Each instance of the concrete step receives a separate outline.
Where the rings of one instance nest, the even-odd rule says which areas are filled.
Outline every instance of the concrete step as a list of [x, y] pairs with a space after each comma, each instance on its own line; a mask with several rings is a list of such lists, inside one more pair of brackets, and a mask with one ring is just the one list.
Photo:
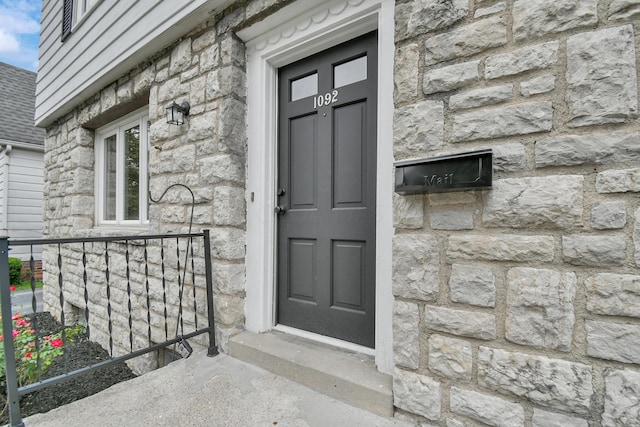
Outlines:
[[229, 355], [240, 360], [256, 365], [271, 372], [297, 382], [321, 393], [383, 416], [393, 416], [392, 377], [376, 370], [373, 357], [345, 350], [276, 331], [262, 334], [256, 334], [244, 331], [231, 339], [229, 343]]

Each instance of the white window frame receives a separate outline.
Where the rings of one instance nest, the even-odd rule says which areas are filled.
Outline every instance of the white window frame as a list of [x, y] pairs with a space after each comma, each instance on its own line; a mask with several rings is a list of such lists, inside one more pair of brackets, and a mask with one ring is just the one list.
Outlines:
[[102, 0], [74, 0], [73, 9], [73, 23], [72, 28], [80, 24], [93, 10]]
[[[97, 226], [143, 226], [148, 225], [148, 181], [149, 177], [148, 166], [149, 141], [148, 136], [148, 107], [144, 107], [96, 130], [95, 135], [95, 186], [96, 208], [95, 217]], [[124, 148], [124, 132], [137, 125], [140, 127], [139, 157], [140, 161], [139, 170], [140, 176], [139, 199], [139, 218], [135, 220], [124, 220], [124, 209], [125, 177], [123, 152]], [[108, 220], [104, 219], [104, 211], [106, 198], [105, 161], [105, 139], [116, 134], [116, 220]]]

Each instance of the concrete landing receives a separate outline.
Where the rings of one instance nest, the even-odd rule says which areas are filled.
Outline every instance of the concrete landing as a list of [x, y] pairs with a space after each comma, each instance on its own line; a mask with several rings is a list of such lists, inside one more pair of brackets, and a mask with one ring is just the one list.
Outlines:
[[392, 377], [378, 372], [375, 366], [373, 357], [337, 348], [275, 331], [263, 334], [255, 334], [246, 331], [230, 339], [229, 354], [233, 357], [258, 366], [271, 372], [297, 382], [326, 395], [386, 417], [393, 416]]
[[32, 416], [24, 419], [26, 427], [119, 427], [124, 426], [179, 427], [255, 427], [259, 426], [296, 427], [358, 427], [410, 427], [407, 423], [397, 419], [383, 417], [326, 396], [294, 382], [223, 354], [212, 358], [207, 357], [205, 352], [196, 352], [190, 358], [176, 361], [165, 367], [125, 382], [120, 383], [102, 392], [46, 413]]

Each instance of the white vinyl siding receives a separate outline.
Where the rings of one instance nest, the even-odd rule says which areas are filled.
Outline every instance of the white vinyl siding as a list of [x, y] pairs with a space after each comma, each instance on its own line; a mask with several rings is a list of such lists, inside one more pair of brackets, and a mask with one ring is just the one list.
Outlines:
[[7, 233], [7, 229], [6, 225], [7, 221], [6, 214], [6, 195], [7, 191], [6, 172], [7, 167], [6, 160], [7, 158], [5, 149], [0, 150], [0, 234], [6, 237]]
[[[8, 192], [5, 206], [7, 210], [7, 233], [11, 239], [42, 238], [42, 206], [44, 182], [43, 173], [43, 153], [39, 151], [24, 150], [14, 147], [9, 156]], [[10, 255], [26, 261], [30, 256], [28, 247], [14, 247]], [[34, 250], [34, 259], [41, 260], [41, 248], [37, 246]]]
[[36, 125], [45, 126], [86, 98], [87, 93], [94, 93], [110, 83], [211, 16], [210, 12], [231, 3], [233, 0], [182, 0], [178, 7], [176, 1], [139, 1], [133, 2], [126, 0], [98, 2], [64, 42], [60, 42], [63, 2], [58, 0], [44, 0], [43, 5], [39, 67], [36, 94]]

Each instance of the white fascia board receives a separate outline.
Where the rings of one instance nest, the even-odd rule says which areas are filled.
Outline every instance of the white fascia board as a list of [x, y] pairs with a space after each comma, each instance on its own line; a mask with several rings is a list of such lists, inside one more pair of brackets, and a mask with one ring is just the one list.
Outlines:
[[27, 150], [34, 151], [44, 152], [44, 145], [40, 145], [32, 144], [21, 142], [8, 140], [0, 138], [0, 147], [6, 147], [8, 144], [14, 148], [19, 148]]

